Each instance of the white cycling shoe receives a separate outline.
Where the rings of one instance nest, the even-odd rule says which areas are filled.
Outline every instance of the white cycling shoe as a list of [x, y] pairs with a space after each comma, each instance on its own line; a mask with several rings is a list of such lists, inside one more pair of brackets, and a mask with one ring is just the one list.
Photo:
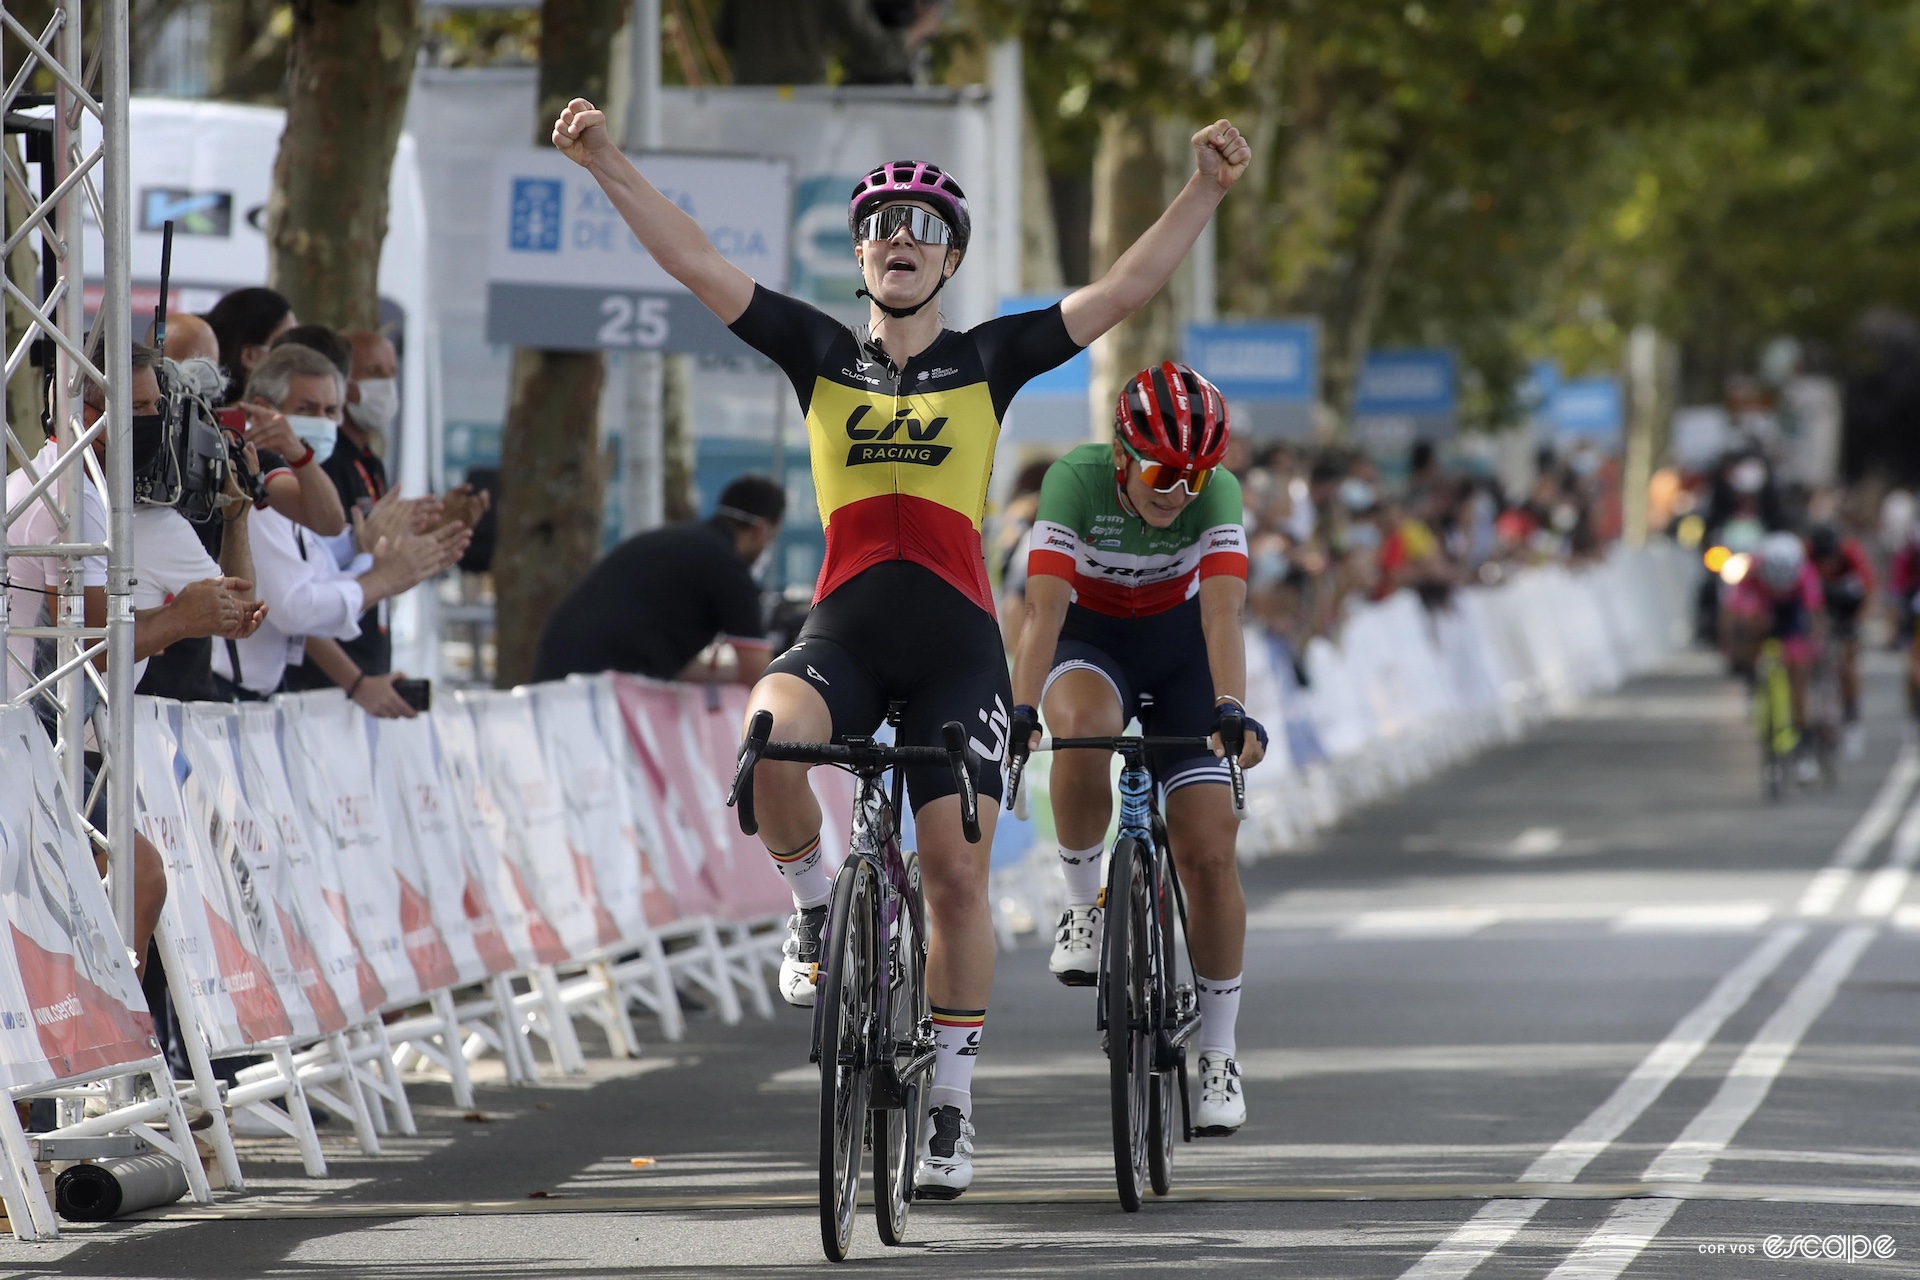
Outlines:
[[1246, 1122], [1246, 1108], [1237, 1061], [1225, 1052], [1210, 1050], [1199, 1055], [1200, 1097], [1193, 1119], [1195, 1136], [1214, 1137], [1230, 1136]]
[[816, 986], [823, 955], [822, 935], [827, 922], [828, 906], [822, 905], [797, 911], [788, 921], [788, 935], [783, 944], [778, 980], [779, 993], [788, 1004], [810, 1009], [816, 1002]]
[[1069, 987], [1088, 987], [1097, 985], [1103, 909], [1096, 905], [1067, 907], [1057, 927], [1055, 945], [1050, 958], [1049, 969], [1059, 982]]
[[945, 1201], [955, 1200], [970, 1187], [973, 1175], [972, 1155], [975, 1132], [973, 1125], [954, 1105], [944, 1105], [930, 1109], [922, 1127], [915, 1183], [916, 1198]]

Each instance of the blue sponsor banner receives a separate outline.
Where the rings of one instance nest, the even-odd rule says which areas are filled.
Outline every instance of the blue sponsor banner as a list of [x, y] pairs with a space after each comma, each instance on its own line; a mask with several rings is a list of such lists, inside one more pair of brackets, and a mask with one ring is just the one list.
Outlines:
[[1624, 399], [1620, 379], [1610, 376], [1600, 376], [1567, 381], [1561, 384], [1552, 398], [1550, 420], [1557, 433], [1602, 442], [1619, 439], [1623, 434], [1625, 422]]
[[1217, 386], [1228, 399], [1247, 399], [1283, 403], [1310, 404], [1318, 393], [1318, 324], [1311, 320], [1188, 325], [1184, 337], [1183, 349], [1187, 363]]
[[1455, 354], [1449, 349], [1407, 349], [1372, 351], [1363, 367], [1356, 392], [1355, 415], [1362, 417], [1406, 416], [1411, 417], [1451, 417], [1456, 411], [1456, 381]]
[[[1042, 374], [1025, 384], [1021, 396], [1086, 397], [1090, 391], [1091, 353], [1084, 349], [1064, 364]], [[1002, 297], [997, 314], [1004, 316], [1050, 307], [1065, 298], [1066, 292]]]

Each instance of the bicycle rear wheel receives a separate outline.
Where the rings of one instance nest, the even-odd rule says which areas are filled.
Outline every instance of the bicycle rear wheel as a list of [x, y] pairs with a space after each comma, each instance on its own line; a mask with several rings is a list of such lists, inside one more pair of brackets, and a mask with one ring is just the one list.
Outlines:
[[1150, 907], [1143, 851], [1136, 840], [1128, 836], [1115, 844], [1109, 875], [1101, 983], [1109, 1059], [1116, 1181], [1121, 1205], [1128, 1212], [1139, 1211], [1147, 1179], [1152, 1035], [1148, 1029], [1150, 975], [1149, 952]]
[[[913, 1194], [920, 1133], [926, 1117], [926, 1073], [902, 1082], [905, 1105], [901, 1110], [876, 1109], [872, 1111], [877, 1229], [883, 1244], [898, 1247], [906, 1240], [908, 1217]], [[931, 1018], [925, 983], [925, 940], [917, 934], [909, 901], [901, 899], [889, 947], [891, 1037], [896, 1068], [911, 1060], [917, 1052], [919, 1031]], [[906, 878], [916, 905], [920, 894], [920, 872], [916, 853], [904, 854]]]
[[821, 1067], [819, 1172], [821, 1237], [826, 1256], [837, 1263], [847, 1256], [857, 1203], [869, 1097], [875, 966], [875, 888], [870, 865], [854, 857], [845, 864], [836, 879], [828, 923], [830, 951], [824, 979], [818, 989]]

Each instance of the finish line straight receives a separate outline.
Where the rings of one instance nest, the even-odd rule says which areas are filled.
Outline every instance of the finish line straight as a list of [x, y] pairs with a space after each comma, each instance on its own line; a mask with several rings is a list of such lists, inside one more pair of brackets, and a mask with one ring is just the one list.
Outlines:
[[[1572, 1182], [1586, 1166], [1643, 1114], [1700, 1053], [1729, 1018], [1743, 1007], [1807, 935], [1804, 924], [1781, 924], [1711, 991], [1702, 1003], [1686, 1015], [1597, 1109], [1527, 1168], [1520, 1182]], [[1825, 914], [1844, 891], [1856, 869], [1890, 830], [1920, 775], [1920, 762], [1911, 748], [1903, 748], [1871, 803], [1837, 847], [1827, 866], [1813, 877], [1799, 907], [1803, 914]], [[1546, 1197], [1490, 1202], [1404, 1273], [1401, 1280], [1464, 1280], [1530, 1222], [1547, 1201]], [[1895, 860], [1904, 852], [1908, 866], [1920, 851], [1920, 807], [1909, 812], [1896, 842]], [[1649, 1225], [1656, 1208], [1664, 1208], [1669, 1219], [1678, 1206], [1678, 1200], [1620, 1207], [1615, 1214], [1637, 1209]], [[1854, 930], [1847, 931], [1822, 955], [1823, 962]], [[1818, 961], [1795, 995], [1823, 966]], [[1855, 926], [1872, 936], [1878, 926]], [[1776, 1027], [1771, 1019], [1760, 1035]]]

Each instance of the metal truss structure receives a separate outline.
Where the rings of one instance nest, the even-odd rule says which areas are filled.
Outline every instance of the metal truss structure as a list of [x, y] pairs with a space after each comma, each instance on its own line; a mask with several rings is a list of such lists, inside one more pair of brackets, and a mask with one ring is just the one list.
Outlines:
[[[8, 216], [1, 260], [12, 264], [23, 248], [38, 257], [38, 272], [28, 280], [0, 277], [10, 322], [5, 344], [6, 380], [31, 365], [45, 390], [43, 426], [57, 447], [49, 466], [41, 457], [41, 439], [31, 422], [15, 427], [0, 383], [7, 472], [26, 470], [31, 487], [0, 510], [0, 581], [13, 582], [9, 566], [23, 556], [50, 557], [62, 566], [62, 583], [44, 616], [12, 617], [6, 590], [0, 593], [0, 702], [36, 701], [52, 710], [67, 786], [98, 842], [108, 847], [113, 908], [123, 938], [133, 933], [133, 688], [131, 377], [128, 0], [107, 0], [85, 13], [80, 0], [53, 0], [50, 7], [0, 0], [0, 26], [4, 26], [4, 180]], [[82, 569], [87, 556], [107, 557], [106, 616], [86, 617]], [[37, 503], [52, 511], [60, 536], [51, 542], [23, 543], [13, 536]], [[86, 485], [95, 487], [107, 512], [106, 542], [87, 542], [82, 512]], [[37, 656], [38, 674], [8, 654], [8, 637], [30, 637], [52, 664]], [[82, 405], [88, 397], [105, 406], [94, 425], [87, 428]], [[88, 277], [100, 283], [95, 319], [88, 326]], [[104, 794], [106, 829], [93, 828], [91, 817]], [[88, 271], [88, 239], [96, 239], [103, 259]]]

